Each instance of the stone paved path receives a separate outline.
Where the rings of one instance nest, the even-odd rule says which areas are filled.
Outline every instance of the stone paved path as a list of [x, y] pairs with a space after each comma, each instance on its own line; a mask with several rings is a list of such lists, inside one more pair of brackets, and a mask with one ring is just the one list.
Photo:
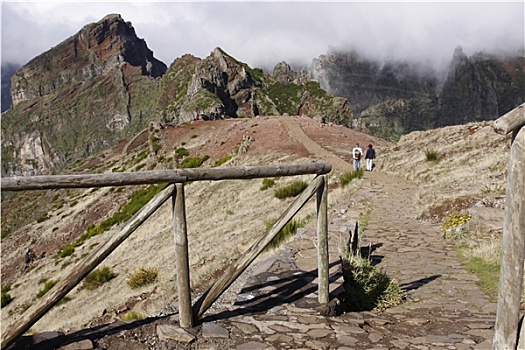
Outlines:
[[[254, 313], [249, 316], [236, 316], [227, 322], [216, 320], [233, 334], [239, 330], [252, 330], [248, 332], [242, 331], [245, 343], [236, 345], [235, 349], [448, 349], [491, 349], [496, 305], [488, 301], [475, 283], [477, 278], [463, 269], [457, 260], [455, 251], [442, 237], [438, 227], [416, 219], [411, 197], [405, 194], [415, 194], [415, 186], [393, 176], [376, 172], [367, 172], [360, 195], [369, 198], [372, 209], [362, 246], [372, 246], [371, 258], [391, 277], [396, 279], [408, 296], [406, 302], [381, 314], [371, 312], [349, 313], [334, 317], [322, 317], [316, 310], [316, 282], [315, 227], [301, 230], [295, 240], [277, 257], [270, 260], [261, 272], [252, 276], [239, 296], [237, 306], [251, 309], [238, 312]], [[352, 218], [364, 208], [347, 203], [331, 208], [329, 222], [332, 284], [332, 296], [341, 290], [338, 260], [342, 247], [348, 239], [348, 232], [355, 224]]]
[[[177, 328], [178, 315], [142, 321], [138, 326], [121, 322], [63, 337], [53, 335], [56, 341], [60, 338], [68, 344], [61, 349], [225, 349], [247, 350], [258, 349], [393, 349], [449, 349], [491, 349], [496, 304], [488, 301], [476, 284], [476, 277], [462, 269], [454, 250], [443, 238], [437, 226], [416, 219], [416, 213], [412, 205], [417, 189], [414, 185], [392, 175], [375, 171], [365, 173], [358, 195], [329, 209], [331, 299], [343, 289], [339, 258], [348, 240], [348, 232], [355, 227], [355, 219], [371, 209], [361, 246], [371, 248], [371, 259], [386, 273], [397, 280], [408, 296], [402, 305], [388, 309], [384, 313], [364, 312], [345, 313], [339, 316], [325, 316], [317, 301], [315, 226], [301, 228], [295, 238], [275, 255], [258, 263], [250, 269], [241, 290], [235, 294], [236, 301], [232, 307], [207, 311], [201, 325], [189, 330]], [[40, 346], [31, 348], [46, 348], [41, 341]]]

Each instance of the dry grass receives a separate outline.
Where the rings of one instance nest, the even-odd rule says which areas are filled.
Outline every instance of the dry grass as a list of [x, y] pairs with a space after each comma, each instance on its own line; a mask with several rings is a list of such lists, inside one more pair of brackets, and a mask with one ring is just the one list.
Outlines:
[[[507, 165], [510, 149], [510, 135], [504, 136], [494, 133], [491, 121], [450, 127], [422, 132], [416, 132], [403, 136], [396, 146], [379, 153], [378, 166], [390, 172], [403, 176], [418, 183], [417, 204], [417, 215], [422, 218], [432, 220], [437, 223], [459, 212], [468, 218], [472, 212], [472, 220], [466, 224], [459, 225], [461, 230], [453, 233], [458, 240], [454, 242], [460, 249], [463, 262], [466, 268], [478, 276], [482, 290], [492, 299], [497, 292], [498, 278], [501, 248], [501, 229], [503, 225], [503, 216], [502, 199], [505, 194]], [[435, 161], [428, 161], [428, 153], [423, 152], [430, 146], [437, 156]]]
[[[506, 166], [510, 149], [510, 136], [504, 136], [494, 133], [490, 122], [454, 126], [422, 132], [414, 132], [401, 138], [397, 145], [389, 149], [379, 150], [377, 162], [378, 168], [403, 176], [418, 183], [419, 191], [417, 200], [419, 216], [439, 220], [452, 210], [459, 211], [465, 208], [444, 208], [443, 213], [434, 213], [435, 217], [430, 217], [431, 209], [447, 202], [453, 202], [460, 198], [471, 199], [475, 202], [486, 196], [487, 189], [503, 193], [506, 185]], [[427, 162], [425, 152], [429, 144], [439, 156], [439, 162]], [[465, 205], [470, 206], [471, 202], [465, 201]]]
[[151, 284], [157, 281], [158, 273], [158, 268], [154, 267], [141, 267], [131, 274], [128, 278], [126, 282], [130, 288], [135, 289], [143, 287]]
[[489, 263], [494, 264], [499, 264], [501, 257], [501, 241], [499, 238], [495, 238], [491, 237], [481, 242], [477, 245], [470, 248], [465, 251], [465, 257], [470, 259], [473, 258], [479, 258]]
[[[143, 302], [139, 308], [141, 314], [149, 315], [157, 312], [176, 298], [175, 254], [173, 239], [171, 204], [169, 200], [103, 262], [117, 275], [111, 282], [104, 284], [91, 293], [78, 287], [70, 291], [71, 300], [63, 307], [55, 307], [32, 328], [35, 332], [54, 329], [71, 329], [84, 326], [101, 314], [103, 310], [115, 308], [146, 291], [156, 290], [152, 298]], [[244, 180], [194, 182], [186, 186], [186, 211], [190, 257], [191, 283], [194, 288], [206, 281], [217, 271], [248, 249], [259, 236], [264, 234], [266, 222], [276, 219], [294, 199], [278, 200], [271, 191], [260, 191], [261, 179]], [[2, 331], [15, 319], [7, 319], [8, 311], [29, 302], [41, 287], [37, 281], [48, 275], [58, 280], [68, 275], [71, 270], [94, 246], [98, 247], [122, 226], [116, 226], [109, 231], [90, 239], [88, 243], [77, 248], [74, 256], [67, 257], [73, 262], [63, 269], [59, 264], [50, 263], [29, 272], [18, 286], [10, 291], [13, 301], [2, 310]], [[131, 266], [158, 266], [157, 283], [134, 290], [125, 287], [127, 278], [133, 271]], [[305, 162], [309, 159], [299, 159], [286, 155], [267, 154], [267, 158], [246, 158], [241, 161], [249, 165], [270, 164], [278, 158], [278, 162]], [[80, 210], [100, 196], [109, 194], [103, 189], [89, 194], [74, 210]], [[282, 177], [275, 182], [284, 186], [299, 178], [310, 183], [314, 175], [293, 177]], [[299, 221], [315, 210], [315, 201], [311, 200], [298, 217]], [[90, 307], [85, 307], [88, 299]]]

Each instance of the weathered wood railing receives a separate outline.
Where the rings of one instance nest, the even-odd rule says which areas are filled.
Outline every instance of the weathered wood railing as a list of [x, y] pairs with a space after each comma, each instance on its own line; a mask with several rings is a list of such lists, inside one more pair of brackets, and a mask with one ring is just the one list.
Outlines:
[[[263, 250], [277, 234], [294, 216], [314, 194], [317, 194], [318, 266], [318, 302], [323, 303], [329, 302], [328, 277], [327, 199], [327, 175], [331, 170], [331, 165], [325, 162], [316, 162], [284, 165], [203, 169], [199, 168], [127, 173], [64, 175], [3, 178], [1, 184], [2, 191], [14, 191], [71, 188], [84, 188], [164, 183], [170, 184], [132, 217], [117, 234], [111, 235], [103, 245], [84, 258], [65, 278], [60, 281], [32, 306], [10, 327], [6, 331], [1, 342], [2, 350], [9, 346], [33, 325], [95, 268], [145, 221], [171, 197], [172, 199], [174, 236], [176, 255], [177, 283], [179, 303], [179, 323], [182, 328], [192, 327], [195, 320], [201, 317], [206, 311]], [[249, 179], [271, 177], [305, 175], [316, 174], [315, 178], [279, 218], [244, 254], [240, 256], [198, 301], [192, 306], [191, 300], [190, 279], [184, 191], [184, 182], [204, 180]]]
[[520, 308], [522, 289], [525, 252], [525, 113], [525, 103], [516, 108], [495, 121], [493, 125], [495, 131], [502, 134], [513, 133], [510, 155], [508, 164], [507, 183], [505, 203], [505, 212], [501, 250], [501, 264], [497, 310], [493, 343], [493, 349], [525, 349], [525, 329], [522, 322], [521, 332], [519, 328]]

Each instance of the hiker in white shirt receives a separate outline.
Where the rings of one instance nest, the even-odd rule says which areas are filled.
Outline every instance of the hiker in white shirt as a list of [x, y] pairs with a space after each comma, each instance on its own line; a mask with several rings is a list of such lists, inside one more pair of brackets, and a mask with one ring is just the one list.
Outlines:
[[360, 168], [360, 160], [363, 154], [363, 152], [361, 148], [359, 147], [359, 143], [356, 143], [356, 144], [352, 151], [353, 165], [354, 172]]

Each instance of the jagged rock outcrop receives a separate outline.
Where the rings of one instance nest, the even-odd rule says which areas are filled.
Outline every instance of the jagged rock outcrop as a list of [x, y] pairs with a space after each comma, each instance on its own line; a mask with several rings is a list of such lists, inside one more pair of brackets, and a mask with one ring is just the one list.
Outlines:
[[525, 58], [500, 58], [482, 53], [478, 53], [469, 58], [463, 51], [460, 45], [455, 50], [447, 79], [439, 95], [439, 117], [436, 126], [443, 126], [461, 124], [469, 122], [495, 119], [519, 105], [525, 100]]
[[283, 82], [285, 83], [292, 82], [296, 80], [297, 73], [292, 70], [292, 69], [286, 62], [282, 61], [275, 66], [272, 75], [275, 80], [279, 82]]
[[254, 110], [253, 97], [257, 88], [261, 87], [261, 81], [254, 77], [257, 73], [262, 75], [262, 71], [252, 69], [245, 64], [237, 61], [219, 48], [215, 48], [209, 56], [203, 59], [197, 58], [191, 55], [185, 55], [175, 60], [169, 68], [167, 73], [164, 77], [162, 83], [164, 87], [159, 104], [161, 112], [160, 119], [163, 124], [178, 124], [198, 118], [211, 119], [228, 117], [253, 116], [257, 114]]
[[321, 116], [329, 121], [349, 126], [352, 125], [353, 114], [345, 98], [336, 97], [321, 89], [317, 83], [308, 78], [307, 70], [293, 71], [286, 62], [279, 63], [271, 75], [234, 59], [220, 48], [216, 48], [209, 56], [202, 60], [190, 55], [186, 55], [174, 61], [163, 78], [164, 92], [160, 99], [161, 119], [162, 124], [178, 124], [198, 118], [209, 119], [232, 117], [253, 117], [259, 115], [280, 115], [284, 114], [295, 115]]
[[158, 79], [166, 70], [166, 65], [153, 57], [144, 40], [138, 38], [131, 23], [124, 21], [120, 15], [108, 15], [98, 22], [87, 25], [76, 34], [44, 53], [36, 57], [18, 70], [12, 78], [11, 83], [12, 108], [2, 116], [2, 174], [21, 175], [52, 172], [72, 160], [86, 157], [99, 150], [110, 146], [145, 127], [149, 119], [153, 118], [160, 83]]
[[354, 126], [352, 111], [345, 98], [336, 97], [321, 89], [318, 83], [310, 80], [306, 69], [295, 72], [284, 61], [276, 67], [274, 76], [237, 60], [219, 48], [214, 49], [208, 57], [201, 59], [188, 54], [174, 60], [169, 68], [153, 57], [144, 40], [137, 38], [133, 26], [118, 15], [108, 15], [98, 22], [87, 25], [77, 33], [50, 50], [40, 55], [18, 70], [12, 78], [13, 107], [2, 117], [2, 175], [28, 175], [51, 173], [76, 160], [86, 158], [135, 134], [154, 122], [161, 128], [167, 125], [176, 125], [196, 119], [251, 117], [259, 115], [306, 115], [349, 126]]
[[138, 38], [133, 27], [130, 22], [125, 22], [119, 14], [110, 14], [97, 23], [86, 25], [79, 32], [50, 50], [33, 59], [16, 72], [12, 79], [11, 95], [13, 106], [22, 101], [36, 98], [50, 94], [64, 86], [74, 83], [79, 83], [96, 78], [116, 68], [124, 68], [128, 65], [136, 68], [143, 75], [159, 77], [167, 70], [165, 64], [154, 58], [151, 50], [149, 50], [144, 40]]

